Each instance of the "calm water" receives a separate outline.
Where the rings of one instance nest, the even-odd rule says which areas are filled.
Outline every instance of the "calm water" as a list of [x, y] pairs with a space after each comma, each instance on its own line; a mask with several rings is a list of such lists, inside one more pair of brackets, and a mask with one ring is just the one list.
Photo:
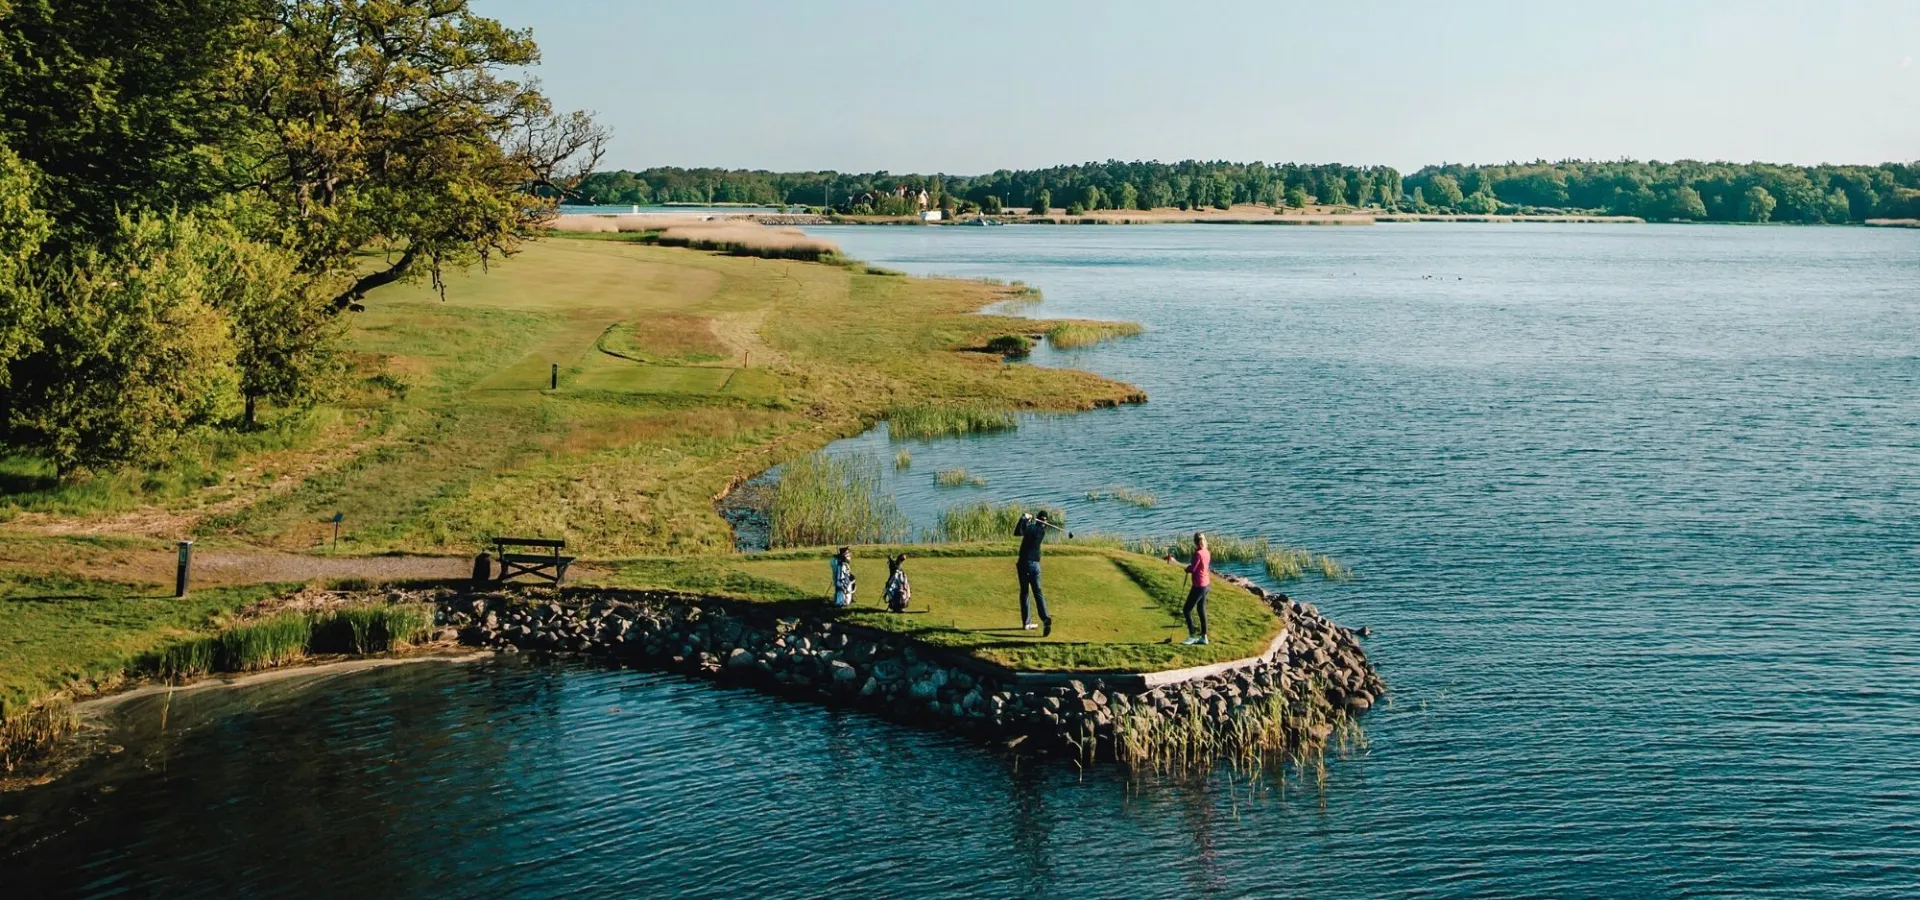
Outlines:
[[[914, 446], [914, 468], [888, 480], [916, 522], [962, 499], [1017, 499], [1065, 504], [1076, 527], [1116, 531], [1259, 530], [1339, 556], [1361, 574], [1356, 582], [1289, 586], [1351, 625], [1372, 625], [1371, 651], [1396, 693], [1367, 719], [1371, 751], [1332, 765], [1326, 784], [1252, 790], [1222, 775], [1200, 783], [1129, 783], [1110, 772], [1017, 762], [944, 736], [664, 676], [523, 662], [412, 666], [175, 700], [160, 739], [158, 698], [128, 707], [122, 753], [55, 789], [1, 797], [0, 893], [300, 896], [950, 896], [1910, 896], [1920, 893], [1920, 275], [1920, 234], [1893, 230], [1701, 227], [1417, 226], [1334, 229], [1191, 227], [825, 230], [856, 256], [917, 272], [1024, 279], [1046, 290], [1043, 314], [1140, 320], [1144, 338], [1035, 360], [1088, 367], [1146, 388], [1146, 407], [1027, 422], [1014, 434]], [[1084, 491], [1116, 483], [1157, 492], [1154, 510], [1084, 502]], [[986, 489], [935, 489], [931, 472], [958, 464], [990, 479]], [[881, 434], [837, 448], [891, 452]]]

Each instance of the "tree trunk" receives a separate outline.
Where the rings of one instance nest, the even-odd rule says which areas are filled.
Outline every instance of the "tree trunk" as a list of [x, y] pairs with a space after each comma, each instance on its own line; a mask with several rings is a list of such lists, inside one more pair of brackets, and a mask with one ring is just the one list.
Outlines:
[[255, 425], [256, 401], [256, 396], [248, 392], [245, 397], [244, 427], [250, 431]]

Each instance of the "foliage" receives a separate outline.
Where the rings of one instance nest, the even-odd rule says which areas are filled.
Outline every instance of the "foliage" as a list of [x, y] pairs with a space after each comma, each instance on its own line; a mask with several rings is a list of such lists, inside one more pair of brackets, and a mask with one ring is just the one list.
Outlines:
[[85, 249], [60, 265], [45, 286], [48, 314], [37, 336], [37, 347], [12, 361], [5, 401], [4, 442], [50, 459], [61, 476], [77, 468], [154, 461], [188, 428], [215, 421], [236, 384], [229, 319], [209, 301], [229, 275], [210, 265], [218, 239], [187, 217], [123, 219], [112, 251]]
[[772, 546], [783, 547], [885, 542], [905, 539], [909, 525], [890, 495], [882, 493], [879, 463], [866, 455], [831, 456], [815, 453], [787, 462], [782, 468], [770, 511]]
[[1589, 161], [1569, 160], [1482, 166], [1459, 165], [1429, 166], [1407, 177], [1405, 184], [1436, 206], [1460, 205], [1463, 211], [1472, 211], [1465, 202], [1447, 203], [1445, 183], [1453, 181], [1495, 198], [1502, 206], [1522, 211], [1583, 211], [1657, 219], [1813, 223], [1849, 223], [1876, 217], [1903, 218], [1920, 211], [1920, 164], [1788, 166], [1768, 163]]
[[[9, 363], [34, 342], [34, 329], [40, 302], [39, 293], [30, 282], [30, 265], [53, 229], [50, 216], [31, 201], [39, 187], [37, 170], [0, 141], [0, 391], [7, 389]], [[0, 405], [0, 431], [4, 430], [4, 407]]]
[[1051, 209], [1052, 197], [1051, 191], [1042, 188], [1032, 194], [1031, 209], [1031, 214], [1038, 215], [1047, 215]]

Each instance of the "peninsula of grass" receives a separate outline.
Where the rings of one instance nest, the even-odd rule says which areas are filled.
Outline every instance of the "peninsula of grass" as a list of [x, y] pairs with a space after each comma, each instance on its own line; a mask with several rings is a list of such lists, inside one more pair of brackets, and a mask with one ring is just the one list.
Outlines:
[[[1043, 560], [1044, 584], [1055, 627], [1049, 638], [1021, 629], [1013, 561], [1017, 544], [1006, 541], [972, 544], [860, 546], [854, 549], [854, 569], [860, 586], [854, 607], [837, 611], [828, 606], [830, 549], [816, 548], [721, 558], [640, 558], [619, 563], [612, 583], [625, 587], [671, 590], [762, 606], [775, 615], [798, 610], [833, 615], [847, 623], [905, 635], [929, 645], [1021, 671], [1078, 672], [1161, 671], [1263, 655], [1282, 625], [1267, 606], [1239, 587], [1216, 581], [1209, 600], [1210, 645], [1186, 645], [1180, 607], [1186, 594], [1183, 568], [1151, 557], [1098, 547], [1048, 547]], [[885, 556], [905, 552], [915, 602], [904, 615], [885, 612], [880, 591], [888, 573]]]

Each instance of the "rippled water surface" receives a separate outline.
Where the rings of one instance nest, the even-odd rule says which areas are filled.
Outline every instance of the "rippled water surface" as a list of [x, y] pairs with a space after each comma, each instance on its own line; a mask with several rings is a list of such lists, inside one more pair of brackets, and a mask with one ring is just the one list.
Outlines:
[[[1462, 225], [1325, 229], [1233, 227], [823, 229], [854, 255], [907, 271], [1028, 280], [1047, 292], [1035, 314], [1139, 320], [1145, 337], [1035, 360], [1094, 369], [1148, 390], [1146, 407], [1027, 421], [1015, 433], [913, 446], [914, 467], [886, 478], [916, 523], [967, 499], [1065, 504], [1075, 527], [1123, 532], [1260, 531], [1339, 556], [1360, 578], [1286, 586], [1349, 624], [1373, 627], [1369, 649], [1395, 693], [1367, 719], [1371, 750], [1331, 765], [1325, 782], [1252, 790], [1222, 773], [1202, 783], [1130, 783], [1111, 772], [1018, 762], [961, 740], [669, 676], [522, 662], [417, 665], [174, 699], [164, 739], [157, 697], [127, 706], [120, 754], [55, 788], [0, 796], [0, 893], [298, 896], [1042, 896], [1046, 897], [1538, 895], [1912, 896], [1920, 892], [1920, 233], [1861, 229]], [[1118, 483], [1158, 494], [1151, 510], [1084, 500], [1085, 491]], [[931, 472], [959, 464], [988, 479], [987, 488], [936, 489]], [[891, 454], [884, 433], [836, 447]]]

